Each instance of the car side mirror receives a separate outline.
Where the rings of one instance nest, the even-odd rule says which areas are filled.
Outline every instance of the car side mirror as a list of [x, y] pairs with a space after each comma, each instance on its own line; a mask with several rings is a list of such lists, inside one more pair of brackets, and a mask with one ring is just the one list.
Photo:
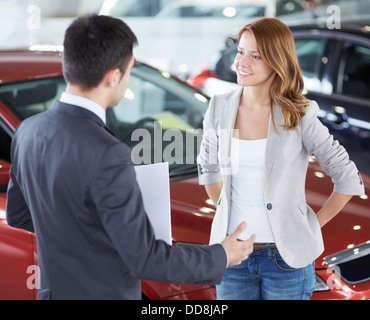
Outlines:
[[6, 188], [7, 184], [8, 185], [10, 178], [10, 173], [9, 173], [11, 165], [10, 163], [4, 160], [0, 159], [0, 187], [1, 189]]

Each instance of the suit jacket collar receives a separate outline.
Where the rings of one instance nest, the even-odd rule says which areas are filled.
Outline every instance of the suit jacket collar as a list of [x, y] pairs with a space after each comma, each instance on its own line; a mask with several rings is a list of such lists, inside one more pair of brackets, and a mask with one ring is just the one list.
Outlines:
[[68, 92], [63, 92], [59, 100], [60, 102], [72, 105], [75, 105], [86, 109], [94, 113], [101, 118], [104, 123], [106, 123], [106, 110], [99, 104], [97, 102], [82, 96], [74, 94], [72, 94]]
[[50, 111], [51, 111], [67, 116], [84, 119], [93, 121], [103, 127], [106, 127], [105, 123], [101, 120], [101, 118], [94, 113], [84, 108], [78, 106], [65, 103], [59, 101], [55, 101], [50, 109]]

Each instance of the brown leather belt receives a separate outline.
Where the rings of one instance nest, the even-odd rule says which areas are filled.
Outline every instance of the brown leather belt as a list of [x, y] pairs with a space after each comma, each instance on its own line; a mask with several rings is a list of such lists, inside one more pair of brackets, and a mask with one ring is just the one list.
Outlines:
[[253, 245], [254, 249], [255, 250], [259, 250], [266, 249], [268, 245], [271, 248], [276, 248], [276, 245], [273, 243], [256, 243]]

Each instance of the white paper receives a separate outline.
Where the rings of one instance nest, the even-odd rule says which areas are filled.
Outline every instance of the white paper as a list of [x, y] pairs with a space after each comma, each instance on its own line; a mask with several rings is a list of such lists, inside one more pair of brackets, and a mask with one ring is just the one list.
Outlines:
[[170, 210], [170, 194], [169, 171], [169, 166], [167, 162], [164, 163], [159, 163], [147, 165], [143, 165], [135, 166], [136, 175], [139, 186], [141, 190], [145, 209], [151, 223], [154, 229], [156, 239], [165, 241], [171, 246], [172, 244], [171, 211]]

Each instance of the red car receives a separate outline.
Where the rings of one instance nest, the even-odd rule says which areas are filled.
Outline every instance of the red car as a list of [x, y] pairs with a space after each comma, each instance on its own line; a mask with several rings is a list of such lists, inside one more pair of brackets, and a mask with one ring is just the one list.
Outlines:
[[[166, 73], [138, 62], [133, 69], [130, 86], [120, 104], [107, 112], [107, 119], [116, 136], [132, 148], [133, 161], [137, 164], [147, 161], [155, 162], [173, 160], [170, 164], [172, 225], [173, 244], [177, 246], [203, 245], [208, 243], [210, 227], [215, 210], [203, 187], [198, 185], [196, 165], [195, 161], [200, 140], [199, 130], [187, 130], [201, 128], [202, 120], [209, 101], [208, 97]], [[5, 219], [6, 191], [9, 178], [11, 139], [18, 124], [24, 119], [47, 109], [51, 104], [65, 90], [65, 83], [62, 76], [61, 53], [20, 51], [0, 52], [0, 255], [0, 299], [37, 299], [37, 248], [34, 234], [8, 226]], [[312, 299], [370, 299], [370, 200], [366, 194], [361, 197], [354, 197], [339, 215], [322, 229], [326, 251], [316, 260], [317, 287]], [[150, 299], [182, 299], [203, 300], [216, 298], [215, 290], [212, 286], [168, 284], [142, 280], [143, 297]], [[312, 158], [307, 175], [307, 202], [317, 212], [333, 189], [331, 182], [317, 162]], [[182, 154], [177, 152], [173, 140], [162, 138], [161, 143], [156, 140], [145, 144], [143, 139], [138, 141], [131, 138], [132, 132], [138, 128], [154, 130], [154, 120], [161, 120], [162, 131], [182, 133], [181, 144], [185, 141], [186, 150]], [[363, 175], [367, 195], [370, 190], [370, 177]], [[133, 152], [139, 143], [141, 144], [140, 152]]]

